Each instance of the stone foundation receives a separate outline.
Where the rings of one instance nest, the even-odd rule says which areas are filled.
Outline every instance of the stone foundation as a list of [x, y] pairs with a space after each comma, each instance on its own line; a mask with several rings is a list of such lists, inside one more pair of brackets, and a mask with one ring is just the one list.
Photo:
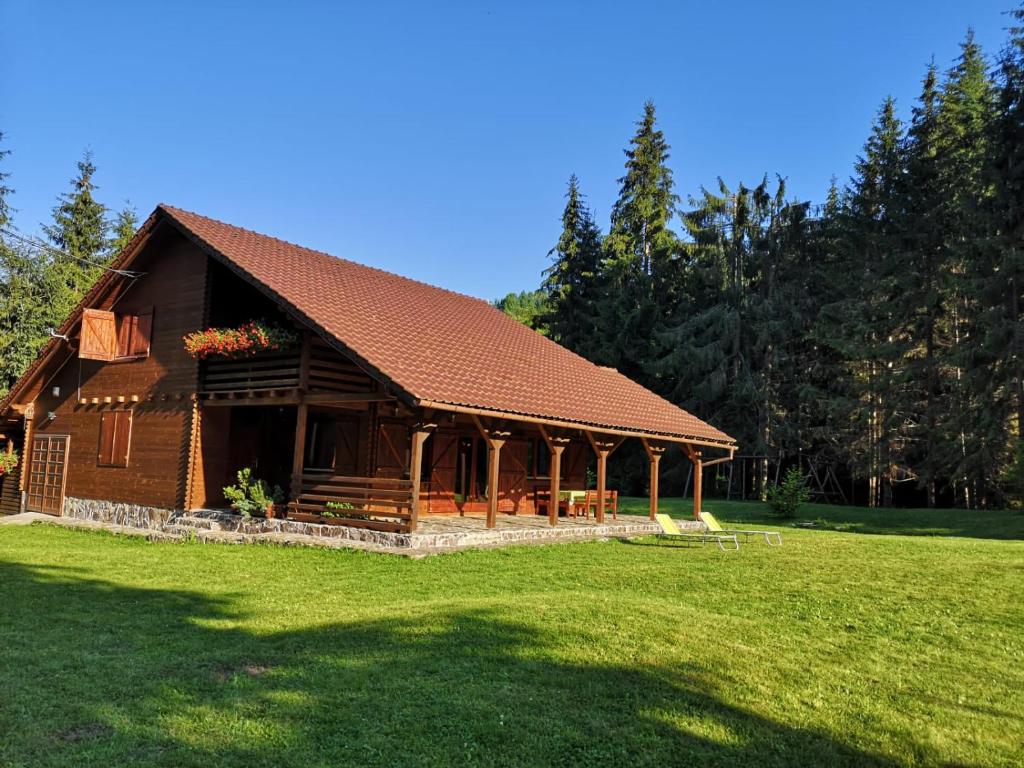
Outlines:
[[134, 504], [100, 500], [65, 497], [63, 511], [64, 517], [143, 529], [160, 530], [170, 521], [175, 514], [172, 510]]
[[[471, 548], [503, 546], [514, 544], [543, 544], [650, 535], [661, 532], [660, 526], [643, 516], [623, 515], [600, 524], [590, 520], [560, 520], [556, 527], [550, 527], [546, 518], [535, 516], [500, 517], [497, 529], [487, 529], [483, 517], [424, 516], [416, 533], [394, 533], [337, 525], [315, 524], [282, 519], [247, 518], [222, 510], [197, 510], [185, 512], [132, 504], [69, 497], [65, 499], [62, 525], [99, 527], [124, 533], [137, 533], [159, 541], [193, 540], [202, 542], [299, 544], [308, 546], [349, 547], [416, 557]], [[703, 524], [693, 521], [677, 521], [681, 528], [700, 528]]]

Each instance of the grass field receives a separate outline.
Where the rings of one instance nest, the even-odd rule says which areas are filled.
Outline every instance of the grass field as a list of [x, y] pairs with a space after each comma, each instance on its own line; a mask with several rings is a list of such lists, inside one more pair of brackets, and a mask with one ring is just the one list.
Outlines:
[[[811, 507], [806, 517], [849, 531], [787, 529], [782, 549], [753, 544], [734, 554], [651, 539], [469, 552], [417, 561], [357, 552], [148, 542], [46, 526], [0, 527], [0, 766], [610, 765], [826, 766], [849, 765], [1020, 766], [1024, 761], [1024, 517], [1013, 513], [893, 512]], [[723, 520], [748, 524], [766, 521], [760, 504], [707, 502]]]

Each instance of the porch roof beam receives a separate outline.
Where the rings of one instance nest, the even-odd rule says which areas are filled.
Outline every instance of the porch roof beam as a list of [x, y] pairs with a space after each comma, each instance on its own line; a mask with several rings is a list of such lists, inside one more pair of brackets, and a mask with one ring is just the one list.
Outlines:
[[429, 407], [444, 411], [482, 417], [497, 417], [515, 422], [542, 425], [572, 430], [592, 431], [598, 433], [626, 437], [645, 438], [683, 444], [689, 444], [725, 450], [735, 450], [735, 443], [703, 439], [695, 437], [679, 436], [652, 433], [635, 430], [601, 426], [592, 426], [584, 423], [574, 422], [551, 418], [534, 417], [467, 406], [455, 405], [436, 401], [420, 400], [417, 404], [424, 407]]

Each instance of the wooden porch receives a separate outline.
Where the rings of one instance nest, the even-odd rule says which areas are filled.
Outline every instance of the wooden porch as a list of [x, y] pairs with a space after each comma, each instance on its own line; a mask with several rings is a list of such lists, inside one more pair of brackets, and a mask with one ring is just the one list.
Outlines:
[[[694, 465], [694, 517], [700, 513], [702, 469], [732, 456], [704, 461], [702, 443], [663, 439], [625, 430], [605, 431], [549, 420], [505, 416], [454, 406], [413, 404], [388, 388], [309, 330], [302, 332], [301, 348], [238, 360], [214, 360], [203, 363], [196, 406], [211, 429], [197, 440], [223, 452], [275, 432], [276, 463], [290, 460], [291, 465], [267, 469], [282, 487], [289, 487], [287, 513], [296, 521], [396, 534], [412, 534], [440, 514], [448, 525], [496, 529], [502, 519], [529, 520], [527, 527], [587, 526], [607, 524], [612, 506], [607, 480], [608, 462], [628, 439], [642, 442], [648, 461], [649, 519], [657, 514], [661, 458], [675, 444]], [[216, 430], [233, 430], [231, 413], [256, 412], [253, 407], [277, 413], [276, 421], [241, 434], [216, 436]], [[592, 490], [585, 521], [568, 517], [565, 504], [551, 503], [564, 491]], [[213, 507], [217, 482], [208, 482], [205, 495], [196, 494], [188, 508]], [[220, 473], [250, 465], [233, 455], [212, 463]], [[588, 484], [588, 468], [592, 468], [593, 481]], [[264, 454], [263, 466], [274, 462]], [[287, 442], [294, 423], [294, 438]]]

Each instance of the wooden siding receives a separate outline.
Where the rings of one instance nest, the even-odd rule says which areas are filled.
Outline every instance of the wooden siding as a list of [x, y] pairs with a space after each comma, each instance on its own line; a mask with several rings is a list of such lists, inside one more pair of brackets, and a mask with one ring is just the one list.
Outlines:
[[[43, 388], [35, 407], [34, 433], [71, 434], [65, 496], [124, 502], [167, 508], [182, 508], [185, 503], [192, 416], [191, 394], [196, 391], [198, 365], [184, 350], [181, 337], [200, 328], [203, 322], [207, 257], [183, 237], [165, 231], [161, 237], [154, 236], [133, 268], [146, 274], [114, 303], [100, 304], [100, 308], [127, 314], [154, 312], [150, 356], [135, 360], [110, 362], [70, 359]], [[128, 468], [98, 466], [101, 412], [130, 407], [133, 411], [130, 457]], [[58, 397], [51, 394], [54, 386], [60, 387]], [[133, 395], [141, 399], [133, 405]]]

